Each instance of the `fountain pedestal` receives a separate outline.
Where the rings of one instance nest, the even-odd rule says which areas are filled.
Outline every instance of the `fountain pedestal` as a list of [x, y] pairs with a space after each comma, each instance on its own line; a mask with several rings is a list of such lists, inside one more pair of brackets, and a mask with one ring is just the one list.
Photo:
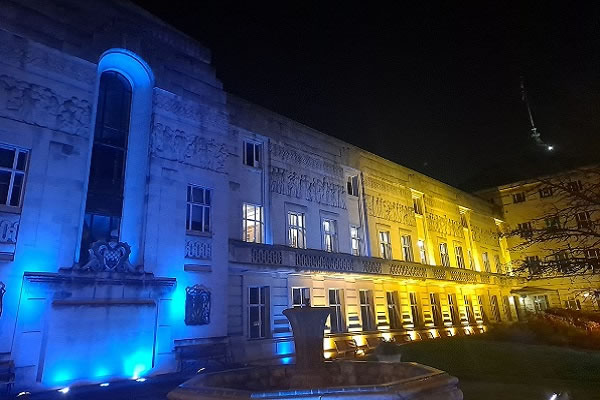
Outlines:
[[325, 383], [326, 374], [322, 373], [324, 359], [323, 354], [323, 344], [325, 323], [330, 313], [329, 308], [323, 307], [300, 307], [283, 310], [283, 314], [289, 319], [291, 325], [295, 344], [296, 366], [296, 373], [291, 380], [291, 384], [296, 387], [302, 388], [319, 386]]

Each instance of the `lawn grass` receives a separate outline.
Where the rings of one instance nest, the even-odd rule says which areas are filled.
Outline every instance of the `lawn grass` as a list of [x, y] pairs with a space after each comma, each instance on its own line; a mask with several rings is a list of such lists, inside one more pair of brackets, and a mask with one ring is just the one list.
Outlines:
[[572, 400], [585, 400], [600, 399], [600, 352], [574, 350], [569, 348], [541, 345], [534, 345], [488, 340], [481, 338], [458, 337], [403, 344], [402, 361], [414, 361], [441, 369], [459, 378], [466, 400], [523, 399], [547, 399], [556, 391], [568, 391]]

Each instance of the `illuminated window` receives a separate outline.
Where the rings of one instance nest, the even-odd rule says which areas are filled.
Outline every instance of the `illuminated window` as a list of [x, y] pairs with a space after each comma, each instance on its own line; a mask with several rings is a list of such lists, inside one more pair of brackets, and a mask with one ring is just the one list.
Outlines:
[[372, 331], [376, 329], [375, 324], [373, 306], [372, 295], [372, 291], [368, 290], [364, 290], [360, 289], [359, 292], [360, 308], [362, 325], [363, 331]]
[[539, 256], [535, 255], [533, 256], [526, 256], [525, 259], [525, 264], [529, 270], [530, 274], [534, 274], [538, 273], [541, 267], [541, 262]]
[[248, 290], [248, 337], [252, 339], [266, 338], [269, 334], [269, 287], [264, 286], [262, 287], [249, 287]]
[[419, 239], [417, 243], [419, 251], [420, 259], [421, 259], [421, 263], [426, 264], [428, 264], [427, 253], [425, 241], [421, 239]]
[[186, 226], [188, 231], [209, 233], [211, 226], [210, 216], [211, 198], [211, 190], [193, 185], [187, 185], [187, 203]]
[[597, 249], [593, 248], [591, 249], [587, 249], [584, 251], [584, 255], [586, 259], [588, 267], [592, 269], [594, 273], [596, 273], [600, 272], [600, 249]]
[[459, 323], [459, 316], [457, 306], [456, 294], [449, 294], [447, 295], [449, 308], [450, 315], [452, 322], [453, 325], [458, 325]]
[[355, 226], [350, 226], [351, 248], [351, 254], [356, 256], [360, 256], [360, 245], [359, 228]]
[[476, 269], [475, 268], [475, 259], [474, 259], [472, 251], [469, 249], [468, 248], [467, 253], [468, 253], [469, 267], [472, 270]]
[[455, 247], [455, 251], [457, 266], [459, 268], [465, 268], [465, 263], [462, 246], [456, 245]]
[[430, 299], [430, 303], [432, 316], [434, 323], [435, 326], [441, 326], [443, 321], [442, 322], [442, 317], [441, 313], [440, 304], [439, 294], [435, 293], [430, 293], [429, 295]]
[[26, 150], [2, 144], [0, 144], [0, 204], [12, 207], [21, 207], [28, 160], [28, 151]]
[[508, 321], [512, 321], [513, 319], [511, 310], [510, 301], [508, 296], [503, 296], [503, 300], [504, 312]]
[[565, 308], [570, 309], [577, 310], [581, 310], [581, 304], [579, 299], [575, 299], [574, 297], [569, 297], [568, 300], [564, 300]]
[[525, 192], [519, 192], [521, 193], [516, 193], [512, 195], [513, 201], [513, 203], [518, 203], [527, 201], [526, 200], [526, 196]]
[[539, 189], [539, 194], [540, 198], [547, 198], [552, 196], [553, 194], [553, 188], [551, 187], [545, 187], [547, 188], [543, 188]]
[[498, 273], [503, 273], [503, 269], [499, 254], [494, 254], [494, 261], [497, 274]]
[[467, 319], [469, 323], [473, 323], [475, 322], [473, 309], [472, 306], [470, 299], [468, 295], [464, 295], [463, 297], [465, 305], [465, 311], [467, 315]]
[[329, 323], [330, 329], [332, 333], [337, 333], [344, 332], [345, 328], [344, 323], [344, 317], [342, 301], [343, 297], [343, 293], [342, 289], [329, 289], [328, 293], [329, 299], [330, 314], [329, 319]]
[[517, 224], [517, 230], [521, 238], [530, 238], [533, 234], [533, 228], [531, 222], [523, 222], [525, 223], [521, 223]]
[[410, 262], [414, 261], [414, 258], [412, 246], [412, 239], [410, 235], [403, 235], [401, 236], [402, 246], [403, 256], [405, 261], [410, 261]]
[[305, 214], [301, 212], [297, 212], [290, 211], [288, 214], [288, 245], [292, 247], [299, 248], [306, 248], [306, 233], [305, 218]]
[[576, 218], [577, 225], [579, 229], [587, 229], [591, 228], [592, 224], [591, 222], [590, 213], [588, 212], [580, 212], [575, 214]]
[[410, 306], [411, 314], [414, 327], [418, 327], [421, 326], [420, 309], [418, 301], [417, 295], [414, 291], [409, 293]]
[[292, 288], [292, 307], [310, 307], [311, 303], [310, 302], [310, 288]]
[[128, 80], [122, 75], [113, 71], [103, 72], [100, 79], [97, 108], [87, 192], [85, 213], [81, 244], [80, 263], [86, 263], [89, 256], [88, 250], [93, 242], [100, 240], [109, 240], [113, 234], [117, 237], [122, 216], [125, 170], [128, 142], [132, 94], [132, 89]]
[[247, 242], [263, 243], [263, 233], [264, 229], [263, 216], [263, 210], [262, 206], [245, 203], [243, 205], [243, 240]]
[[248, 141], [244, 141], [243, 146], [243, 163], [248, 166], [256, 168], [260, 168], [261, 164], [261, 158], [262, 144]]
[[440, 256], [440, 258], [442, 266], [446, 267], [450, 267], [450, 262], [447, 243], [443, 242], [439, 244]]
[[481, 316], [484, 323], [487, 323], [488, 321], [487, 315], [486, 315], [484, 307], [484, 303], [483, 296], [479, 295], [477, 296], [479, 311]]
[[388, 259], [392, 259], [392, 252], [390, 236], [390, 232], [388, 231], [380, 231], [379, 234], [380, 250], [380, 254], [381, 258]]
[[423, 215], [423, 211], [422, 198], [420, 197], [413, 197], [413, 207], [415, 214], [419, 215]]
[[496, 295], [491, 295], [490, 298], [491, 315], [495, 322], [501, 322], [500, 312], [497, 297]]
[[347, 193], [352, 196], [358, 197], [359, 193], [358, 177], [359, 176], [355, 175], [353, 176], [349, 176], [347, 179]]
[[399, 309], [399, 304], [398, 295], [396, 291], [387, 291], [386, 296], [388, 308], [388, 315], [390, 323], [390, 329], [402, 329], [401, 323], [401, 319]]
[[330, 252], [337, 252], [337, 236], [336, 221], [331, 219], [322, 219], [323, 246], [323, 250]]
[[482, 252], [482, 260], [485, 272], [491, 273], [491, 267], [489, 257], [487, 252]]

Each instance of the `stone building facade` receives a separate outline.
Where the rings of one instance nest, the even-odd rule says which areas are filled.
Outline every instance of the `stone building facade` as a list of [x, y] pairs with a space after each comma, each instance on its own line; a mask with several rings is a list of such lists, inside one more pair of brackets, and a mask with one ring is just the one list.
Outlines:
[[287, 360], [294, 351], [290, 328], [282, 312], [287, 307], [308, 305], [331, 307], [325, 350], [335, 353], [336, 341], [352, 338], [361, 347], [369, 337], [470, 334], [487, 324], [517, 320], [522, 310], [511, 292], [523, 283], [512, 275], [507, 243], [498, 236], [501, 215], [492, 204], [226, 93], [210, 62], [210, 50], [130, 3], [117, 0], [101, 2], [6, 0], [0, 10], [0, 197], [0, 281], [4, 286], [0, 324], [0, 362], [14, 363], [18, 387], [43, 388], [156, 374], [178, 370], [180, 349], [203, 344], [226, 347], [232, 360], [244, 362], [276, 358]]

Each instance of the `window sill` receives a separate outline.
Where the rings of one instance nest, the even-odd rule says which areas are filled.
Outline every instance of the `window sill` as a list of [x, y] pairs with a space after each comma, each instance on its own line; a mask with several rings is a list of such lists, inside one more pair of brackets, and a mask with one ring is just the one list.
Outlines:
[[186, 235], [204, 237], [211, 238], [213, 237], [213, 233], [211, 232], [203, 232], [187, 230], [186, 233]]
[[2, 204], [0, 204], [0, 212], [3, 212], [15, 214], [21, 214], [22, 209], [21, 208], [21, 207], [10, 206]]

